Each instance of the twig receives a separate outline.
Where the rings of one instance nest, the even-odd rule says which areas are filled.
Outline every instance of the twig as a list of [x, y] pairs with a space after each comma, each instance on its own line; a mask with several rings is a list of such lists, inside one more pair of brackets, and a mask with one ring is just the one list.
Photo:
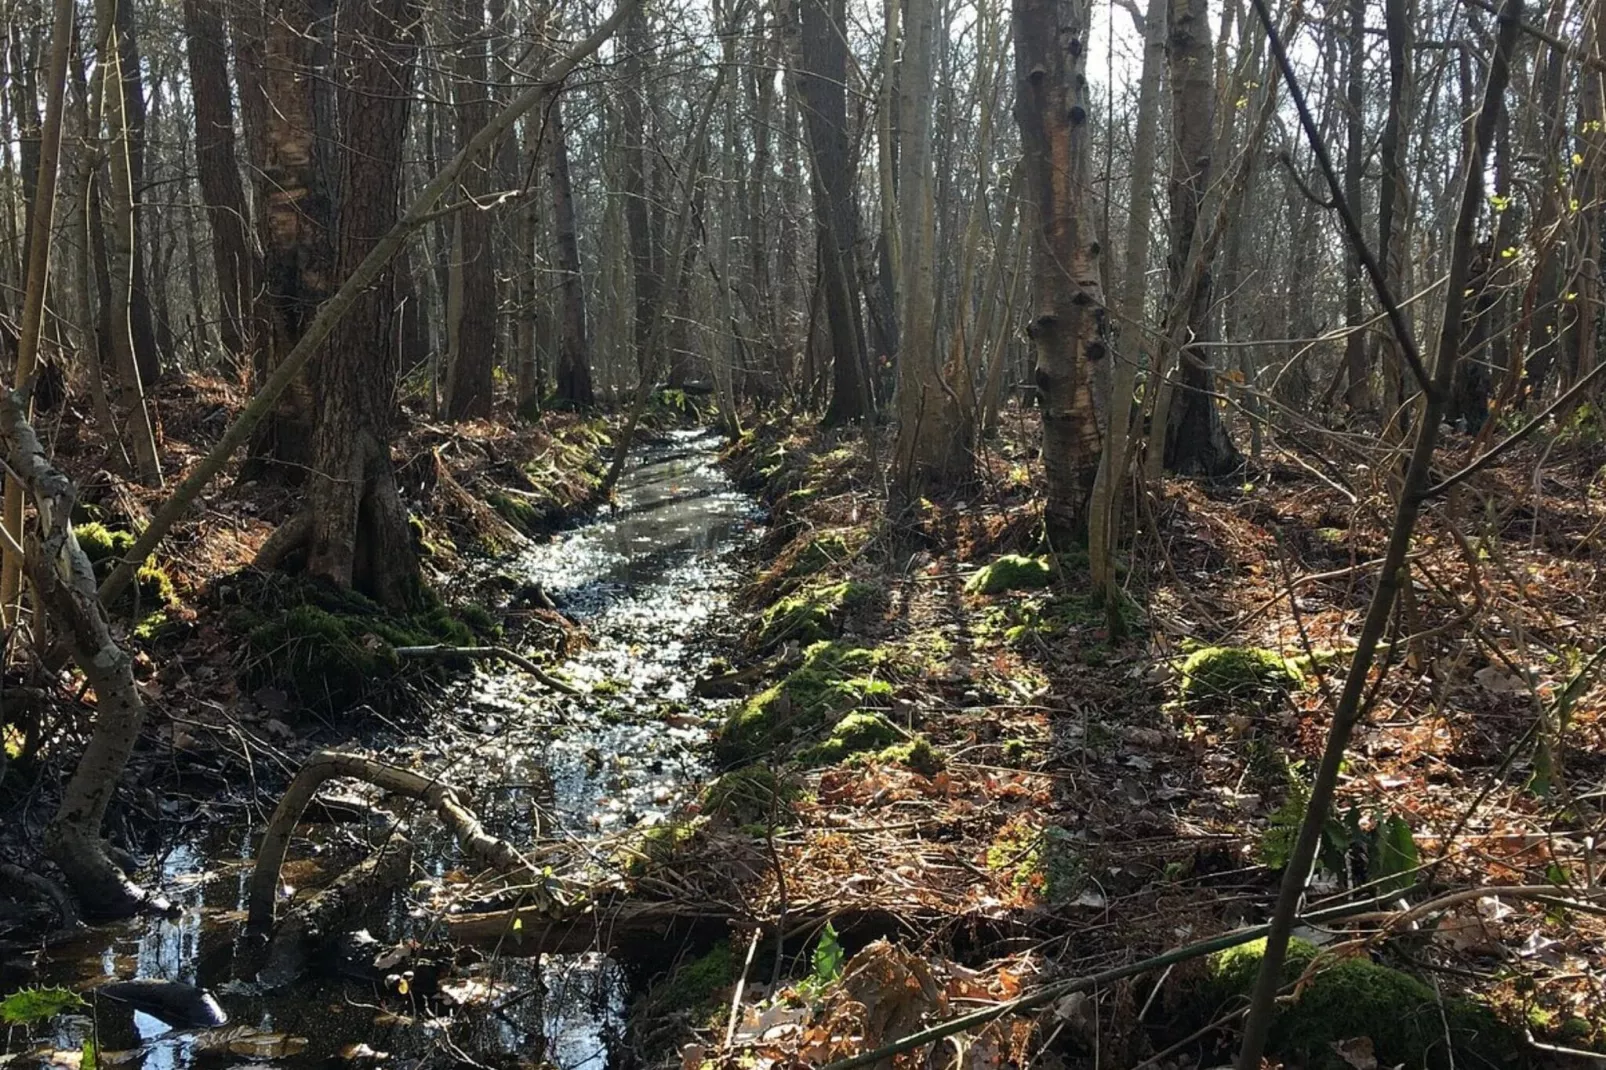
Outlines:
[[394, 648], [394, 653], [400, 657], [462, 657], [474, 659], [500, 658], [513, 664], [531, 675], [548, 688], [570, 696], [579, 696], [583, 693], [576, 688], [553, 677], [531, 660], [505, 647], [491, 646], [455, 647], [443, 644]]
[[[1099, 973], [1048, 985], [1023, 995], [947, 1021], [909, 1035], [882, 1047], [828, 1064], [821, 1070], [850, 1070], [875, 1064], [976, 1026], [982, 1025], [1014, 1012], [1042, 1007], [1069, 995], [1108, 985], [1123, 979], [1246, 944], [1265, 936], [1270, 925], [1259, 925], [1237, 930], [1178, 948], [1150, 958], [1109, 969]], [[1391, 901], [1396, 897], [1377, 897], [1359, 902], [1310, 913], [1300, 920], [1309, 923], [1339, 920]]]
[[724, 1045], [728, 1049], [732, 1044], [746, 986], [757, 948], [762, 938], [763, 932], [762, 927], [755, 927], [746, 955], [742, 971], [734, 990], [725, 1034]]

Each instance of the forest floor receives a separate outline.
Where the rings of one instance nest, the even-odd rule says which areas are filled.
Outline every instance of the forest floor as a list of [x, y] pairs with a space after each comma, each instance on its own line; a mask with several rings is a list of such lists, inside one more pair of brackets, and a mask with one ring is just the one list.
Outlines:
[[[1085, 558], [1041, 546], [1032, 417], [1010, 413], [970, 488], [897, 519], [884, 515], [887, 437], [796, 422], [760, 425], [728, 449], [723, 464], [770, 514], [738, 595], [742, 615], [713, 629], [727, 650], [695, 680], [698, 696], [720, 696], [709, 753], [719, 777], [633, 842], [611, 886], [634, 899], [674, 904], [693, 920], [640, 977], [621, 1053], [653, 1065], [815, 1065], [870, 1050], [934, 1022], [1030, 994], [1041, 984], [1124, 966], [1265, 919], [1392, 516], [1385, 488], [1355, 441], [1271, 453], [1231, 485], [1170, 481], [1141, 509], [1116, 618], [1087, 596]], [[1360, 887], [1412, 897], [1475, 890], [1420, 917], [1384, 905], [1358, 922], [1301, 933], [1324, 952], [1302, 951], [1290, 982], [1317, 959], [1280, 1021], [1273, 1045], [1290, 1066], [1543, 1065], [1561, 1048], [1606, 1050], [1606, 926], [1575, 899], [1595, 884], [1606, 683], [1582, 673], [1602, 633], [1603, 444], [1580, 434], [1520, 448], [1427, 514], [1413, 548], [1413, 588], [1347, 767], [1317, 880], [1335, 903]], [[264, 597], [302, 604], [253, 575], [249, 560], [296, 500], [292, 489], [235, 480], [218, 483], [158, 555], [177, 596], [159, 619], [128, 606], [120, 629], [137, 651], [152, 721], [118, 809], [114, 840], [152, 854], [209, 813], [204, 798], [239, 789], [246, 770], [280, 777], [323, 740], [342, 738], [337, 706], [403, 707], [436, 686], [431, 665], [374, 675], [369, 633], [335, 636], [343, 662], [303, 654], [291, 683], [265, 676]], [[398, 445], [404, 494], [418, 512], [417, 546], [455, 624], [442, 635], [518, 635], [554, 658], [586, 641], [541, 595], [474, 563], [560, 528], [589, 501], [607, 452], [608, 421], [550, 412], [533, 424], [437, 425], [415, 419]], [[967, 1066], [1205, 1067], [1227, 1061], [1253, 948], [1155, 968], [982, 1025], [947, 1043]], [[97, 523], [136, 528], [160, 495], [119, 478], [76, 423], [41, 421]], [[221, 433], [238, 399], [225, 383], [195, 379], [158, 394], [167, 456], [187, 464]], [[4, 783], [4, 857], [30, 858], [65, 769], [48, 763], [21, 788]], [[83, 714], [61, 687], [19, 675], [7, 686], [39, 698], [29, 736], [42, 756], [76, 733]], [[28, 932], [38, 913], [0, 911], [0, 938]], [[1499, 887], [1555, 886], [1554, 897], [1501, 893]], [[1447, 469], [1472, 445], [1458, 436], [1444, 452]], [[28, 977], [10, 957], [0, 991]]]

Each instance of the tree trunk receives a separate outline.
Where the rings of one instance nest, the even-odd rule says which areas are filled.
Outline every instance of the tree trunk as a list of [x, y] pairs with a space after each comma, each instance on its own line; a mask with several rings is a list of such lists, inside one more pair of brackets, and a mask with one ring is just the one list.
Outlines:
[[1210, 147], [1214, 123], [1214, 99], [1207, 0], [1172, 0], [1170, 11], [1169, 59], [1173, 112], [1172, 174], [1169, 186], [1170, 230], [1169, 272], [1174, 305], [1186, 298], [1187, 341], [1178, 352], [1178, 389], [1167, 413], [1156, 413], [1165, 437], [1164, 459], [1167, 468], [1182, 475], [1223, 476], [1240, 468], [1243, 461], [1230, 438], [1214, 396], [1215, 383], [1208, 347], [1211, 333], [1212, 285], [1210, 264], [1194, 276], [1198, 281], [1191, 294], [1179, 293], [1189, 275], [1188, 262], [1204, 199], [1213, 175]]
[[830, 425], [860, 420], [874, 413], [865, 346], [859, 284], [854, 255], [859, 233], [846, 110], [847, 51], [845, 0], [801, 0], [800, 32], [792, 56], [800, 108], [803, 114], [813, 178], [819, 270], [830, 334], [832, 358], [832, 392], [825, 420]]
[[[1349, 0], [1345, 58], [1346, 88], [1346, 155], [1344, 180], [1345, 198], [1355, 213], [1363, 212], [1363, 175], [1365, 160], [1363, 145], [1365, 28], [1364, 24], [1365, 0]], [[1348, 382], [1345, 399], [1351, 413], [1367, 412], [1372, 406], [1368, 352], [1364, 327], [1365, 312], [1362, 300], [1361, 264], [1358, 255], [1349, 250], [1344, 262], [1345, 365]]]
[[[459, 295], [450, 323], [449, 367], [446, 389], [446, 416], [452, 420], [481, 419], [491, 415], [496, 354], [496, 296], [490, 212], [485, 207], [470, 205], [457, 214], [452, 269], [455, 276], [452, 285]], [[489, 116], [484, 0], [456, 0], [454, 39], [462, 43], [455, 67], [454, 99], [459, 141], [466, 144], [485, 124]], [[491, 158], [487, 155], [470, 162], [463, 177], [462, 196], [472, 199], [489, 192]]]
[[[403, 506], [398, 493], [389, 449], [400, 358], [393, 316], [397, 286], [394, 265], [359, 295], [334, 332], [318, 364], [319, 417], [315, 439], [315, 475], [307, 489], [312, 531], [307, 570], [340, 586], [353, 588], [394, 609], [418, 604], [423, 585]], [[340, 111], [343, 153], [337, 268], [342, 279], [352, 274], [399, 218], [402, 156], [410, 98], [417, 0], [381, 0], [349, 6], [341, 19], [342, 53], [352, 65], [341, 80]]]
[[[278, 0], [264, 27], [260, 79], [254, 76], [242, 83], [242, 112], [247, 84], [260, 85], [261, 103], [256, 105], [261, 125], [257, 197], [258, 219], [263, 248], [264, 315], [267, 337], [257, 339], [264, 356], [258, 371], [258, 383], [279, 366], [297, 344], [320, 304], [331, 294], [334, 281], [334, 195], [317, 156], [329, 142], [329, 130], [320, 130], [313, 83], [321, 76], [314, 64], [316, 28], [309, 0]], [[258, 463], [246, 471], [298, 481], [312, 462], [316, 406], [309, 375], [303, 372], [281, 396], [270, 419], [264, 422], [251, 454], [260, 462], [276, 462], [266, 469]], [[255, 67], [247, 52], [242, 52], [242, 65]]]
[[224, 349], [240, 365], [249, 366], [255, 339], [252, 309], [257, 277], [256, 257], [248, 231], [249, 212], [237, 161], [224, 23], [216, 0], [184, 0], [185, 31], [195, 119], [195, 155], [197, 175], [212, 236], [212, 255], [220, 312], [220, 336]]
[[899, 229], [899, 312], [898, 397], [899, 423], [896, 447], [894, 492], [904, 505], [919, 498], [930, 485], [950, 482], [966, 473], [971, 445], [951, 385], [943, 381], [942, 353], [938, 341], [937, 250], [931, 143], [933, 68], [937, 18], [935, 0], [906, 0], [905, 31], [898, 82], [899, 112], [898, 211]]
[[591, 406], [595, 401], [591, 374], [585, 293], [568, 156], [567, 137], [562, 118], [561, 99], [555, 96], [547, 114], [546, 151], [546, 171], [552, 207], [553, 248], [555, 264], [562, 276], [560, 295], [561, 310], [556, 375], [556, 397], [580, 406]]
[[102, 29], [98, 93], [110, 134], [106, 147], [109, 177], [110, 221], [107, 227], [111, 303], [105, 315], [122, 382], [124, 403], [129, 413], [129, 431], [141, 480], [151, 486], [162, 486], [162, 475], [144, 387], [145, 366], [141, 361], [136, 296], [140, 265], [133, 143], [127, 110], [130, 96], [139, 97], [141, 114], [144, 108], [136, 80], [132, 91], [121, 69], [125, 50], [119, 44], [124, 38], [114, 20], [118, 0], [102, 0], [98, 14]]
[[1022, 203], [1022, 233], [1031, 238], [1035, 308], [1028, 327], [1036, 359], [1035, 378], [1042, 410], [1046, 525], [1059, 546], [1086, 539], [1088, 500], [1099, 466], [1101, 445], [1093, 398], [1091, 364], [1105, 357], [1103, 300], [1087, 179], [1090, 132], [1085, 70], [1090, 11], [1088, 0], [1013, 0], [1017, 79], [1016, 113], [1023, 148], [1027, 194]]
[[145, 221], [140, 202], [146, 182], [146, 106], [141, 73], [141, 61], [134, 29], [133, 0], [113, 0], [117, 39], [121, 94], [120, 108], [125, 132], [130, 179], [129, 192], [132, 217], [132, 256], [130, 264], [129, 320], [132, 342], [141, 380], [147, 386], [158, 381], [162, 370], [162, 355], [147, 284], [144, 249]]
[[[1135, 441], [1142, 433], [1133, 399], [1138, 369], [1142, 362], [1154, 182], [1158, 153], [1161, 92], [1166, 56], [1166, 0], [1150, 0], [1143, 27], [1145, 48], [1140, 80], [1131, 177], [1128, 193], [1128, 215], [1116, 328], [1126, 340], [1118, 348], [1112, 373], [1108, 416], [1109, 438], [1101, 455], [1089, 528], [1090, 571], [1096, 597], [1110, 599], [1116, 582], [1114, 553], [1120, 537], [1123, 495]], [[1125, 620], [1119, 613], [1111, 613], [1111, 621]]]
[[638, 374], [645, 374], [649, 343], [660, 292], [663, 269], [655, 219], [658, 212], [649, 188], [646, 89], [643, 66], [649, 46], [647, 13], [639, 7], [626, 22], [622, 38], [621, 78], [623, 85], [621, 120], [623, 141], [623, 188], [634, 288], [634, 342]]

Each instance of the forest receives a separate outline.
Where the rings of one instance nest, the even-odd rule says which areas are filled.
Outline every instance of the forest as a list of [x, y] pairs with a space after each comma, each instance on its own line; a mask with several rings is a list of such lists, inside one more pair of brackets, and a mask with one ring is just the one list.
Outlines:
[[1606, 831], [1606, 284], [1606, 4], [1601, 0], [213, 0], [0, 0], [0, 1069], [530, 1068], [1104, 1070], [1582, 1067], [1606, 1063], [1606, 901], [1596, 849]]

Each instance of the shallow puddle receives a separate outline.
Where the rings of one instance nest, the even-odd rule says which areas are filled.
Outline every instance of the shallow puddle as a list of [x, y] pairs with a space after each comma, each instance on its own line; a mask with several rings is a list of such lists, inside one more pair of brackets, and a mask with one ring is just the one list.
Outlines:
[[[720, 703], [694, 697], [691, 686], [711, 662], [739, 575], [740, 559], [759, 523], [757, 507], [716, 468], [717, 435], [682, 431], [637, 450], [620, 483], [616, 506], [584, 526], [496, 565], [499, 570], [541, 585], [590, 635], [594, 643], [561, 667], [588, 694], [572, 699], [553, 695], [525, 676], [488, 666], [445, 699], [437, 732], [404, 731], [369, 741], [384, 757], [412, 759], [464, 788], [490, 830], [520, 843], [541, 834], [589, 838], [659, 821], [694, 790], [704, 771], [705, 744]], [[256, 828], [219, 828], [171, 852], [162, 864], [161, 888], [180, 908], [175, 919], [133, 919], [52, 949], [41, 980], [78, 987], [106, 978], [153, 978], [198, 984], [213, 990], [231, 1019], [221, 1030], [179, 1030], [103, 999], [64, 1023], [53, 1039], [67, 1065], [87, 1037], [98, 1036], [99, 1065], [173, 1070], [203, 1065], [266, 1066], [337, 1062], [365, 1066], [413, 1067], [487, 1061], [552, 1064], [570, 1070], [607, 1067], [627, 995], [621, 971], [602, 955], [503, 959], [451, 980], [481, 987], [463, 996], [477, 1008], [447, 1024], [406, 1017], [364, 985], [317, 978], [274, 993], [239, 978], [236, 956]], [[361, 854], [360, 828], [337, 826], [319, 832], [312, 855], [286, 865], [286, 882], [315, 884]], [[453, 852], [428, 836], [419, 838], [414, 860], [426, 882], [449, 875]], [[423, 935], [405, 897], [374, 924], [384, 939]]]

